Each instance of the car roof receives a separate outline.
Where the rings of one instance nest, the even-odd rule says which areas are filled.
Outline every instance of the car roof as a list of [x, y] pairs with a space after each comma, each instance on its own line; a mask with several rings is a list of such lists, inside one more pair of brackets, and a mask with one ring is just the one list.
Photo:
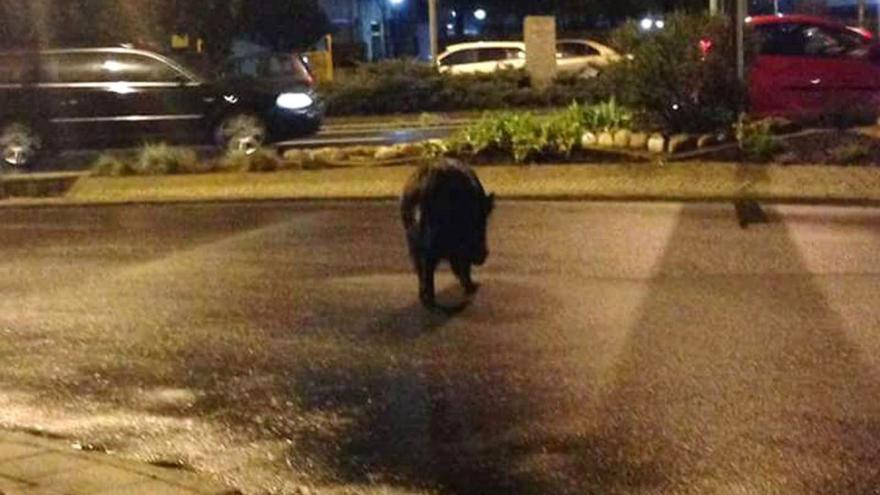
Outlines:
[[810, 24], [839, 29], [846, 29], [846, 25], [827, 18], [816, 16], [799, 14], [789, 15], [777, 14], [779, 15], [771, 15], [755, 16], [746, 20], [752, 25], [793, 24]]
[[174, 59], [159, 53], [148, 50], [123, 46], [110, 46], [112, 47], [70, 48], [54, 48], [31, 50], [24, 49], [0, 51], [0, 56], [7, 55], [14, 55], [31, 56], [35, 54], [44, 55], [72, 54], [83, 53], [109, 53], [141, 55], [161, 61], [171, 66], [187, 75], [190, 79], [199, 80], [194, 72]]
[[461, 43], [450, 45], [446, 47], [446, 53], [450, 53], [469, 49], [492, 48], [525, 48], [525, 43], [520, 41], [479, 41], [475, 42]]

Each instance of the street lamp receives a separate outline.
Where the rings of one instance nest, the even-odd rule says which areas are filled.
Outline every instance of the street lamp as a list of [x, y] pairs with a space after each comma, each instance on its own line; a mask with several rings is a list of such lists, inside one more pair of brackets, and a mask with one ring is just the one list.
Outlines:
[[484, 8], [479, 8], [475, 10], [473, 14], [475, 19], [479, 21], [484, 21], [487, 17], [487, 12]]

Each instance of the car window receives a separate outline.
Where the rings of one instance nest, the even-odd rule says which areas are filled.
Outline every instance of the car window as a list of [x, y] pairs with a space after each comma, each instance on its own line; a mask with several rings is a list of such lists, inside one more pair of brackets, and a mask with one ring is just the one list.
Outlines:
[[42, 58], [40, 66], [44, 81], [54, 83], [133, 82], [168, 82], [175, 81], [181, 75], [178, 71], [164, 62], [143, 55], [123, 53], [84, 53], [52, 54]]
[[291, 54], [272, 54], [253, 57], [245, 57], [233, 60], [229, 64], [227, 70], [236, 76], [258, 78], [288, 78], [303, 82], [309, 81], [311, 77], [308, 67], [300, 56]]
[[756, 30], [760, 44], [760, 51], [761, 55], [831, 57], [846, 56], [861, 56], [867, 53], [869, 43], [859, 34], [846, 31], [841, 31], [813, 25], [785, 24], [777, 25], [759, 26]]
[[26, 63], [24, 57], [19, 55], [2, 55], [0, 58], [0, 84], [15, 84], [24, 82], [28, 71], [29, 64]]
[[559, 43], [557, 46], [557, 52], [564, 58], [577, 57], [594, 56], [599, 55], [599, 51], [585, 43]]
[[484, 48], [479, 50], [478, 60], [481, 62], [500, 61], [516, 57], [515, 52], [512, 50], [505, 48]]
[[475, 50], [462, 50], [450, 54], [442, 59], [440, 63], [443, 66], [460, 65], [462, 64], [477, 63], [477, 54]]
[[855, 33], [844, 31], [839, 31], [817, 26], [805, 26], [802, 32], [804, 39], [804, 54], [811, 56], [827, 56], [832, 57], [841, 56], [860, 55], [867, 52], [867, 45], [864, 41], [864, 38]]
[[790, 56], [804, 55], [804, 39], [801, 34], [801, 26], [793, 24], [760, 25], [756, 29], [756, 34], [759, 40], [759, 52], [763, 55]]

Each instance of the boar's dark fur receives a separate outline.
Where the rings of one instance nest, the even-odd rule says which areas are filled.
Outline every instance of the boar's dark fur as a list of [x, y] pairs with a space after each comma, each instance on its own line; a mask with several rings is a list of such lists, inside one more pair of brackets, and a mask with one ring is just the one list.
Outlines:
[[494, 195], [487, 195], [477, 176], [469, 167], [455, 160], [444, 159], [435, 163], [421, 167], [407, 182], [401, 201], [401, 212], [410, 254], [419, 277], [420, 301], [427, 307], [435, 307], [434, 273], [440, 260], [448, 260], [454, 273], [469, 296], [478, 290], [471, 277], [471, 265], [482, 265], [488, 257], [487, 240], [487, 222], [494, 206]]

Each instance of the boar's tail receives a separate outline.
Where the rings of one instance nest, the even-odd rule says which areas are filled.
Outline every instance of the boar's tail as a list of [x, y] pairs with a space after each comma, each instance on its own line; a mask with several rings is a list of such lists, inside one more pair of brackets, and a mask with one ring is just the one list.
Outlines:
[[420, 200], [418, 190], [411, 190], [404, 193], [401, 200], [401, 217], [404, 227], [408, 230], [412, 228], [416, 223]]
[[419, 223], [421, 219], [424, 190], [426, 186], [426, 182], [430, 182], [430, 176], [432, 172], [431, 167], [423, 166], [410, 178], [406, 185], [401, 198], [401, 218], [404, 226], [407, 230], [411, 230]]

